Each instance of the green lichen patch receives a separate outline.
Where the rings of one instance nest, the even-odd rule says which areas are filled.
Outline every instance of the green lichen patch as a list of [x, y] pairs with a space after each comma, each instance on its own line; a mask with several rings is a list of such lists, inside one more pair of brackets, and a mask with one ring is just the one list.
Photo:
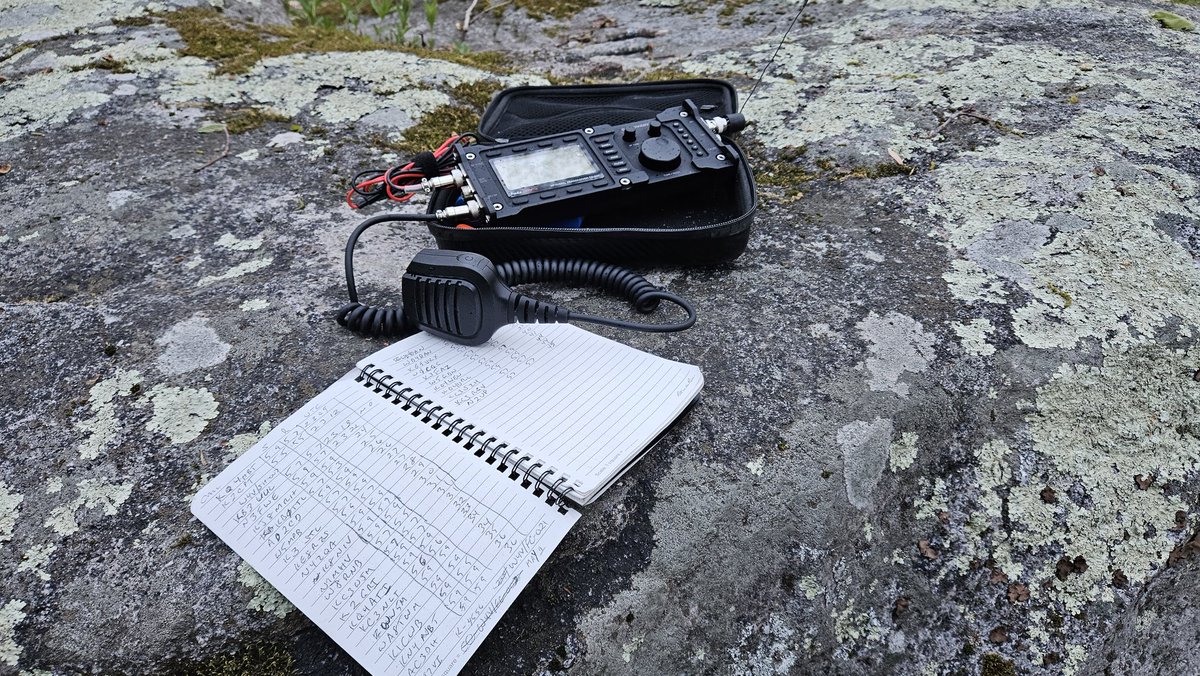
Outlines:
[[289, 116], [269, 108], [240, 108], [228, 112], [224, 117], [224, 123], [230, 134], [242, 134], [259, 128], [269, 123], [286, 123], [292, 121]]
[[377, 41], [349, 30], [315, 26], [265, 26], [235, 21], [210, 8], [187, 8], [159, 16], [165, 23], [179, 33], [185, 44], [180, 53], [186, 56], [194, 56], [215, 62], [218, 74], [237, 74], [246, 72], [263, 59], [301, 53], [385, 50], [412, 53], [423, 57], [440, 59], [496, 72], [507, 72], [507, 58], [497, 52], [466, 52], [433, 50]]
[[[1004, 469], [1002, 452], [992, 453], [990, 464], [1000, 469], [981, 479], [982, 494], [994, 503], [988, 518], [999, 519], [999, 496], [1007, 488], [1007, 517], [1013, 525], [1011, 532], [999, 535], [989, 553], [997, 561], [1024, 562], [1005, 567], [1010, 576], [1049, 581], [1047, 586], [1029, 587], [1033, 599], [1048, 598], [1075, 614], [1091, 599], [1113, 600], [1112, 582], [1117, 570], [1126, 584], [1139, 584], [1166, 561], [1167, 554], [1185, 538], [1176, 515], [1188, 505], [1179, 496], [1157, 488], [1141, 477], [1152, 477], [1155, 485], [1181, 484], [1196, 474], [1200, 452], [1200, 436], [1190, 424], [1200, 410], [1200, 386], [1193, 378], [1196, 353], [1156, 347], [1140, 347], [1126, 351], [1106, 350], [1103, 366], [1062, 366], [1050, 382], [1038, 389], [1036, 410], [1026, 417], [1034, 451], [1048, 461], [1045, 479], [1013, 483], [1014, 477]], [[1046, 485], [1073, 486], [1086, 497], [1086, 508], [1070, 500], [1046, 501], [1043, 495]], [[1063, 555], [1044, 553], [1051, 544]]]
[[592, 7], [598, 4], [597, 0], [514, 0], [513, 5], [527, 12], [531, 18], [540, 20], [550, 17], [557, 19], [564, 19], [574, 15], [585, 9]]
[[1179, 15], [1163, 10], [1151, 13], [1151, 17], [1157, 20], [1163, 27], [1174, 30], [1189, 31], [1195, 30], [1195, 25], [1190, 21]]
[[496, 81], [482, 81], [457, 85], [450, 92], [456, 103], [442, 105], [422, 117], [419, 122], [406, 130], [399, 141], [379, 143], [384, 146], [402, 153], [411, 154], [436, 148], [452, 135], [477, 129], [481, 115], [492, 96], [504, 86]]

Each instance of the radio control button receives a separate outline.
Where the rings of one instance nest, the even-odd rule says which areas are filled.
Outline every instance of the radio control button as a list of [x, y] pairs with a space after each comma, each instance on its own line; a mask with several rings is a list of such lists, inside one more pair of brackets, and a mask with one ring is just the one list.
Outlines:
[[629, 127], [627, 127], [622, 130], [622, 140], [626, 142], [632, 142], [636, 141], [637, 135], [636, 130]]
[[639, 158], [640, 163], [649, 169], [660, 171], [669, 171], [679, 166], [681, 162], [681, 150], [678, 144], [668, 138], [658, 137], [649, 139], [642, 143]]
[[656, 120], [652, 120], [649, 124], [648, 131], [648, 135], [652, 138], [656, 138], [661, 136], [662, 130], [662, 123]]

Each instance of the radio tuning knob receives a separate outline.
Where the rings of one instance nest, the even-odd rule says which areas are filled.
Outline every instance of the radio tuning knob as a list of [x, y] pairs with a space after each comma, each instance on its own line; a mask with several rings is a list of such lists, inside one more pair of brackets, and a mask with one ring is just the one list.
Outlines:
[[661, 122], [656, 120], [652, 120], [649, 124], [648, 131], [648, 135], [653, 138], [661, 136], [661, 130], [662, 126]]
[[679, 145], [669, 138], [658, 137], [648, 139], [642, 143], [639, 155], [639, 162], [648, 169], [659, 171], [669, 171], [679, 166], [681, 162], [681, 153]]
[[622, 129], [622, 138], [624, 142], [630, 143], [634, 142], [637, 137], [636, 130], [629, 127], [627, 127]]

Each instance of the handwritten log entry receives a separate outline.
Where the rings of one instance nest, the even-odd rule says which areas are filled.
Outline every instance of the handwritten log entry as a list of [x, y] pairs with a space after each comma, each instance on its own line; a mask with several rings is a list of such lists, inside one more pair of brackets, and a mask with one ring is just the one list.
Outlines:
[[198, 493], [192, 512], [372, 674], [456, 674], [578, 518], [578, 512], [556, 508], [354, 379], [356, 371], [344, 377], [289, 418]]

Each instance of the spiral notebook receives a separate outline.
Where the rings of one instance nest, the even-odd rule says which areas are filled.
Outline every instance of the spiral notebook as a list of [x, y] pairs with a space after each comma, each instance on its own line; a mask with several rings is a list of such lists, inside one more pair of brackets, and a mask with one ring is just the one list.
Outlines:
[[191, 502], [194, 514], [372, 674], [456, 674], [579, 517], [578, 507], [592, 502], [642, 456], [697, 396], [704, 380], [698, 368], [660, 358], [568, 325], [515, 325], [502, 328], [486, 346], [464, 347], [420, 333], [375, 353], [287, 419], [203, 488]]

